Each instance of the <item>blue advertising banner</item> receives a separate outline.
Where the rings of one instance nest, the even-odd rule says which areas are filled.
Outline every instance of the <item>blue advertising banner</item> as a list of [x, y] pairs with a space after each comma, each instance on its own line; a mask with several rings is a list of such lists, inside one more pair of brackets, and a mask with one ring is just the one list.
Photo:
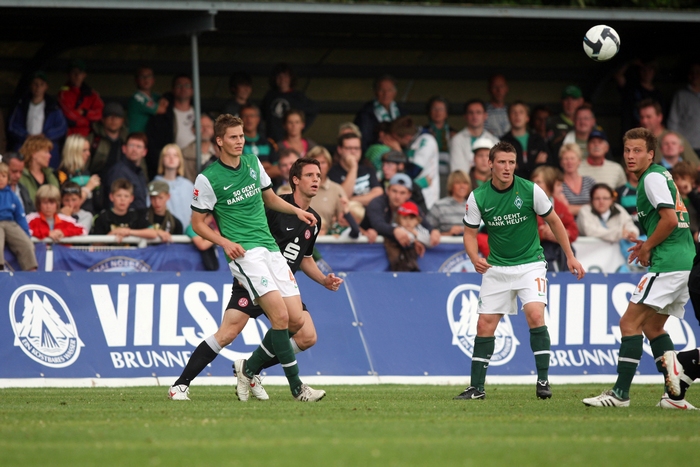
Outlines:
[[[47, 245], [43, 243], [35, 243], [35, 252], [39, 271], [45, 270], [46, 266], [46, 261]], [[11, 270], [16, 271], [21, 271], [20, 265], [17, 261], [16, 257], [9, 248], [5, 247], [4, 252], [5, 261]]]
[[[222, 272], [93, 274], [89, 272], [0, 274], [0, 369], [2, 384], [26, 378], [110, 378], [166, 377], [166, 381], [179, 375], [197, 344], [216, 331], [230, 297], [231, 275]], [[357, 376], [403, 376], [468, 375], [476, 322], [480, 275], [473, 273], [378, 273], [359, 272], [346, 274], [344, 287], [334, 294], [300, 274], [298, 280], [304, 301], [312, 314], [319, 338], [316, 347], [297, 355], [302, 375]], [[560, 376], [615, 375], [620, 337], [618, 323], [640, 274], [590, 275], [578, 282], [570, 274], [549, 274], [549, 305], [546, 319], [552, 341], [551, 374]], [[525, 317], [521, 314], [502, 319], [497, 332], [496, 347], [489, 370], [489, 376], [530, 376], [535, 370]], [[269, 325], [266, 319], [251, 320], [238, 338], [205, 370], [208, 376], [231, 376], [232, 361], [248, 355], [259, 344]], [[678, 350], [697, 347], [699, 330], [688, 322], [671, 318], [666, 327]], [[647, 342], [638, 373], [658, 376]], [[687, 305], [686, 318], [694, 320], [691, 305]], [[279, 369], [271, 369], [268, 374], [283, 375]]]

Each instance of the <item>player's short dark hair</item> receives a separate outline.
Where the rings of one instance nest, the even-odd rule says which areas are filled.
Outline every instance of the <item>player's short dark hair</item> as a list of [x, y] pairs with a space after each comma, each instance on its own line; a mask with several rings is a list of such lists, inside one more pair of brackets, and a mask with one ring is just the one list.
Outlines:
[[510, 143], [504, 141], [500, 141], [494, 145], [491, 149], [489, 153], [489, 161], [493, 162], [495, 158], [495, 154], [498, 152], [510, 153], [518, 155], [514, 146]]
[[361, 141], [361, 140], [362, 139], [355, 134], [351, 133], [348, 133], [341, 135], [338, 137], [338, 141], [337, 143], [338, 147], [344, 147], [344, 143], [346, 140], [353, 139], [357, 139]]
[[646, 144], [647, 152], [651, 151], [654, 152], [656, 151], [657, 143], [657, 139], [651, 131], [644, 128], [640, 127], [628, 130], [625, 134], [623, 138], [623, 144], [627, 142], [628, 140], [637, 139], [645, 140]]
[[133, 194], [133, 186], [131, 182], [124, 178], [117, 179], [111, 184], [110, 191], [112, 194], [121, 189], [127, 190], [129, 193]]
[[640, 101], [637, 106], [638, 110], [641, 110], [648, 107], [653, 107], [657, 115], [663, 115], [663, 109], [660, 103], [656, 100], [652, 98], [648, 98]]
[[227, 114], [222, 114], [217, 117], [214, 124], [215, 137], [219, 138], [223, 138], [228, 128], [233, 127], [242, 126], [243, 122], [241, 118], [225, 113]]
[[474, 104], [480, 104], [485, 113], [486, 111], [486, 106], [485, 102], [481, 99], [476, 98], [470, 100], [465, 103], [464, 108], [464, 114], [466, 114], [469, 107]]
[[293, 193], [296, 189], [296, 185], [293, 180], [294, 178], [301, 179], [303, 168], [307, 165], [314, 165], [318, 167], [320, 172], [320, 163], [316, 159], [308, 157], [303, 157], [296, 160], [290, 169], [289, 176], [289, 183]]

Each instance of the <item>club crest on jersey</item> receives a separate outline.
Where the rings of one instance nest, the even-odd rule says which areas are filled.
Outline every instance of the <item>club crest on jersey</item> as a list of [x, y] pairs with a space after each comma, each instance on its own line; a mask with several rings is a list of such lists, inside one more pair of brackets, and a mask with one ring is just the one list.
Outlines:
[[267, 278], [263, 277], [262, 277], [260, 282], [263, 287], [267, 287], [268, 286], [268, 282]]
[[240, 308], [244, 308], [248, 307], [249, 304], [249, 300], [247, 298], [243, 297], [241, 297], [238, 301], [238, 306], [242, 307]]
[[[446, 306], [448, 322], [452, 332], [452, 345], [458, 346], [468, 357], [472, 359], [478, 316], [478, 308], [481, 302], [479, 296], [480, 286], [473, 284], [463, 284], [453, 289], [448, 298]], [[501, 318], [495, 333], [495, 349], [490, 361], [490, 365], [497, 366], [507, 364], [514, 356], [519, 342], [516, 337], [508, 314]]]
[[257, 173], [252, 167], [250, 170], [250, 177], [254, 179], [257, 179]]
[[521, 209], [523, 202], [519, 195], [516, 195], [516, 197], [514, 201], [515, 206], [519, 209]]
[[17, 289], [12, 295], [9, 302], [10, 321], [15, 335], [14, 345], [20, 347], [25, 354], [33, 360], [45, 366], [53, 368], [62, 368], [70, 366], [79, 358], [80, 348], [84, 346], [78, 335], [78, 331], [69, 308], [60, 295], [46, 287], [34, 284], [28, 284]]
[[309, 229], [306, 229], [304, 233], [304, 236], [306, 240], [309, 240], [311, 236], [311, 233]]

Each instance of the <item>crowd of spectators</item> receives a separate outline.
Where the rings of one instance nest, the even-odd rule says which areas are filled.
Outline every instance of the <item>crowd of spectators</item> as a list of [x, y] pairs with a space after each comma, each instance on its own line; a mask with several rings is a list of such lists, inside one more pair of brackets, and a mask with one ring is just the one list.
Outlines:
[[[129, 235], [169, 242], [175, 234], [197, 235], [190, 231], [190, 199], [197, 172], [218, 161], [213, 122], [217, 113], [230, 113], [242, 117], [246, 152], [257, 155], [279, 194], [289, 192], [288, 169], [298, 157], [316, 158], [321, 166], [321, 184], [311, 206], [322, 216], [323, 233], [355, 238], [363, 234], [371, 243], [382, 235], [393, 270], [417, 270], [416, 256], [438, 243], [441, 236], [462, 236], [464, 206], [471, 191], [490, 180], [489, 151], [498, 141], [508, 141], [517, 149], [516, 174], [540, 185], [552, 200], [573, 241], [579, 233], [611, 241], [632, 240], [643, 234], [636, 222], [636, 178], [619, 164], [620, 154], [613, 154], [606, 133], [578, 85], [568, 85], [562, 90], [560, 110], [508, 99], [509, 88], [506, 76], [497, 73], [487, 80], [488, 102], [472, 98], [464, 104], [464, 127], [458, 130], [448, 123], [450, 103], [438, 94], [429, 99], [422, 127], [397, 101], [397, 81], [388, 74], [374, 80], [374, 97], [358, 110], [354, 121], [340, 124], [336, 143], [324, 147], [304, 134], [319, 116], [319, 106], [296, 87], [298, 79], [290, 66], [278, 63], [270, 74], [269, 89], [259, 103], [252, 101], [253, 81], [247, 73], [235, 72], [229, 82], [231, 97], [218, 112], [194, 115], [192, 78], [178, 73], [163, 96], [153, 91], [156, 77], [152, 68], [144, 66], [135, 71], [135, 90], [125, 109], [119, 102], [103, 102], [99, 93], [86, 83], [87, 66], [81, 59], [71, 62], [65, 84], [53, 98], [45, 72], [34, 72], [27, 91], [12, 111], [6, 128], [11, 151], [4, 153], [0, 165], [0, 221], [4, 240], [26, 271], [36, 268], [29, 236], [58, 242], [69, 235], [114, 234], [118, 241]], [[641, 125], [656, 134], [659, 143], [655, 161], [670, 170], [691, 217], [691, 229], [697, 240], [698, 182], [700, 135], [700, 63], [691, 66], [687, 85], [668, 100], [654, 84], [655, 62], [638, 60], [624, 64], [614, 76], [620, 92], [622, 131]], [[551, 263], [563, 267], [551, 233], [542, 228], [540, 235]], [[480, 253], [488, 255], [487, 231], [483, 227], [479, 234]], [[200, 120], [201, 147], [197, 150], [194, 120]], [[204, 258], [211, 245], [197, 245]]]

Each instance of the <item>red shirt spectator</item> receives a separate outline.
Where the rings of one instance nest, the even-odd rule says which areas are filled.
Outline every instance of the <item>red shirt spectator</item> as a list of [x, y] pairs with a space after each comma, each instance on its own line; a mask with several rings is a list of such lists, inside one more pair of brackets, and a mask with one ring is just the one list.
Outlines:
[[102, 112], [104, 104], [98, 93], [88, 86], [84, 81], [86, 76], [85, 67], [85, 63], [81, 60], [76, 60], [71, 64], [66, 85], [62, 87], [58, 95], [58, 101], [65, 116], [68, 124], [68, 135], [77, 134], [87, 137], [90, 132], [92, 123], [102, 120]]

